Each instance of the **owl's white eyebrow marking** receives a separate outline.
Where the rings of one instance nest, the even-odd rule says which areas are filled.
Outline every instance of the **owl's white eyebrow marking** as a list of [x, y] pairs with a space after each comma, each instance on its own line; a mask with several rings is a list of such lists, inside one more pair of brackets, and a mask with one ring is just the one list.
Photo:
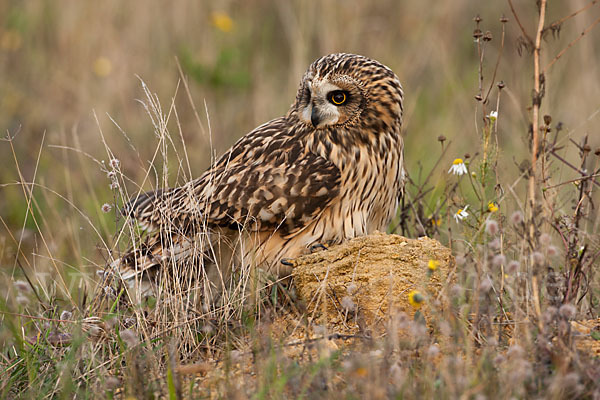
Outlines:
[[314, 86], [314, 90], [312, 91], [313, 95], [313, 97], [321, 97], [325, 98], [325, 97], [328, 93], [332, 91], [340, 90], [342, 89], [338, 86], [332, 83], [324, 81], [323, 81], [321, 82], [320, 82]]

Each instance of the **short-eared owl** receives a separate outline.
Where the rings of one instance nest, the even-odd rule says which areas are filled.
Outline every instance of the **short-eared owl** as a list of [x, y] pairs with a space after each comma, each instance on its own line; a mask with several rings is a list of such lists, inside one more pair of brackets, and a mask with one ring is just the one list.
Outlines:
[[374, 60], [354, 54], [331, 54], [315, 61], [303, 76], [294, 102], [286, 115], [261, 125], [243, 137], [200, 177], [182, 186], [137, 195], [124, 209], [146, 231], [145, 242], [119, 260], [119, 266], [138, 272], [163, 263], [184, 258], [201, 251], [204, 258], [218, 258], [215, 251], [209, 249], [228, 247], [237, 262], [258, 265], [279, 274], [290, 272], [280, 261], [300, 256], [315, 244], [331, 244], [385, 229], [395, 214], [404, 187], [403, 148], [401, 129], [403, 106], [403, 91], [397, 76], [389, 68]]

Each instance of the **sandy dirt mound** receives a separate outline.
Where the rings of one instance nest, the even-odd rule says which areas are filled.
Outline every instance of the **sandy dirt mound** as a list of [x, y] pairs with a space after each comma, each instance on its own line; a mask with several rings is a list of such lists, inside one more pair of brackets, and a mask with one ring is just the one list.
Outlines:
[[[378, 233], [367, 236], [356, 238], [337, 246], [296, 259], [293, 273], [294, 281], [299, 297], [306, 303], [309, 315], [314, 323], [338, 327], [342, 326], [350, 330], [382, 327], [391, 311], [403, 311], [412, 317], [417, 309], [409, 301], [409, 294], [415, 290], [423, 296], [424, 300], [420, 309], [426, 320], [431, 319], [429, 304], [442, 301], [440, 295], [445, 282], [452, 279], [455, 262], [450, 250], [435, 240], [425, 237], [417, 239], [409, 239], [401, 236]], [[433, 272], [428, 268], [431, 260], [436, 268]]]
[[571, 321], [574, 336], [577, 349], [593, 357], [600, 357], [600, 318], [596, 319], [576, 321]]

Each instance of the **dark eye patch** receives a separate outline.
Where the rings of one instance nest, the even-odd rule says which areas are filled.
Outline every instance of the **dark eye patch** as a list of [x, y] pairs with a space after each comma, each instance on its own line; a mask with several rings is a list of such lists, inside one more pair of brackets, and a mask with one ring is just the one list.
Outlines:
[[349, 97], [348, 92], [340, 90], [336, 90], [328, 93], [327, 97], [330, 102], [335, 105], [338, 106], [342, 105], [346, 103]]

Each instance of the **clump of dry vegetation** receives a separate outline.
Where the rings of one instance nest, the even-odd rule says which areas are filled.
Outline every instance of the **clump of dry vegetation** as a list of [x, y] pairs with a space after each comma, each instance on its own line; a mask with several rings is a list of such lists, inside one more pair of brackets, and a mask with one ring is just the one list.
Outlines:
[[[600, 263], [600, 148], [596, 122], [600, 107], [594, 92], [597, 48], [590, 44], [598, 19], [583, 23], [600, 5], [595, 1], [553, 8], [544, 0], [506, 3], [503, 9], [490, 5], [463, 36], [439, 37], [438, 25], [429, 25], [437, 41], [475, 56], [453, 58], [432, 43], [420, 48], [431, 57], [388, 58], [394, 38], [375, 43], [371, 55], [360, 38], [332, 31], [330, 25], [309, 25], [314, 20], [342, 27], [342, 19], [362, 15], [355, 28], [367, 37], [380, 34], [377, 17], [424, 12], [422, 8], [385, 2], [378, 6], [339, 10], [334, 3], [322, 2], [323, 10], [290, 2], [273, 4], [265, 0], [256, 11], [241, 4], [237, 16], [211, 5], [196, 6], [207, 19], [202, 31], [211, 40], [199, 50], [182, 46], [170, 67], [157, 67], [150, 76], [165, 68], [178, 84], [172, 99], [163, 102], [142, 80], [114, 75], [126, 53], [96, 57], [81, 50], [93, 77], [85, 86], [97, 90], [98, 81], [136, 82], [142, 88], [145, 123], [127, 124], [127, 114], [117, 114], [106, 121], [96, 115], [71, 132], [52, 126], [35, 140], [21, 121], [19, 104], [36, 104], [17, 83], [6, 82], [0, 121], [8, 122], [0, 154], [14, 166], [1, 173], [0, 286], [4, 294], [0, 302], [0, 397], [7, 398], [130, 396], [137, 398], [600, 398], [600, 279], [596, 271]], [[307, 35], [318, 42], [318, 53], [344, 49], [378, 58], [395, 69], [408, 86], [411, 78], [422, 83], [412, 86], [415, 102], [407, 107], [407, 155], [410, 180], [402, 206], [389, 232], [412, 238], [427, 236], [447, 245], [454, 258], [445, 251], [414, 261], [415, 281], [398, 294], [405, 308], [388, 305], [375, 330], [361, 317], [368, 285], [328, 285], [327, 275], [312, 274], [323, 283], [321, 297], [331, 299], [337, 323], [328, 323], [306, 293], [297, 291], [293, 280], [279, 279], [249, 268], [232, 275], [219, 302], [203, 302], [202, 275], [196, 263], [178, 262], [160, 270], [154, 293], [145, 297], [121, 284], [118, 275], [104, 270], [128, 245], [142, 241], [144, 235], [118, 212], [122, 204], [139, 190], [179, 184], [198, 174], [229, 141], [214, 133], [238, 126], [255, 127], [254, 118], [284, 100], [276, 81], [265, 89], [249, 88], [250, 75], [271, 71], [269, 64], [239, 49], [251, 28], [243, 19], [265, 14], [263, 41], [286, 48], [294, 70], [292, 89], [306, 64]], [[14, 56], [45, 31], [31, 28], [43, 7], [26, 9], [11, 4], [0, 35], [0, 49]], [[447, 78], [448, 86], [421, 76], [434, 59]], [[469, 17], [453, 10], [474, 9], [467, 0], [444, 11], [462, 25]], [[179, 11], [161, 16], [174, 36], [180, 38]], [[48, 52], [59, 52], [72, 36], [59, 31]], [[208, 112], [222, 102], [245, 112], [228, 119], [231, 110]], [[415, 29], [387, 23], [408, 39]], [[61, 29], [74, 29], [76, 20], [65, 14]], [[586, 77], [594, 95], [590, 98], [576, 76]], [[61, 98], [56, 101], [77, 116], [78, 107]], [[152, 14], [139, 13], [140, 23], [152, 26]], [[307, 256], [322, 263], [333, 252]], [[21, 74], [9, 60], [0, 68]], [[208, 100], [197, 107], [198, 87]], [[572, 55], [583, 44], [587, 59]], [[52, 19], [43, 26], [51, 33], [58, 22]], [[438, 19], [442, 32], [448, 33], [448, 20]], [[32, 113], [31, 120], [43, 126], [44, 117]], [[155, 41], [159, 48], [170, 49], [165, 38]], [[568, 64], [571, 58], [588, 63], [583, 67]], [[130, 133], [138, 128], [153, 142]], [[31, 108], [52, 116], [53, 103], [47, 109]], [[141, 34], [131, 31], [132, 46]], [[201, 141], [189, 133], [201, 130]], [[271, 34], [281, 28], [286, 36]]]

